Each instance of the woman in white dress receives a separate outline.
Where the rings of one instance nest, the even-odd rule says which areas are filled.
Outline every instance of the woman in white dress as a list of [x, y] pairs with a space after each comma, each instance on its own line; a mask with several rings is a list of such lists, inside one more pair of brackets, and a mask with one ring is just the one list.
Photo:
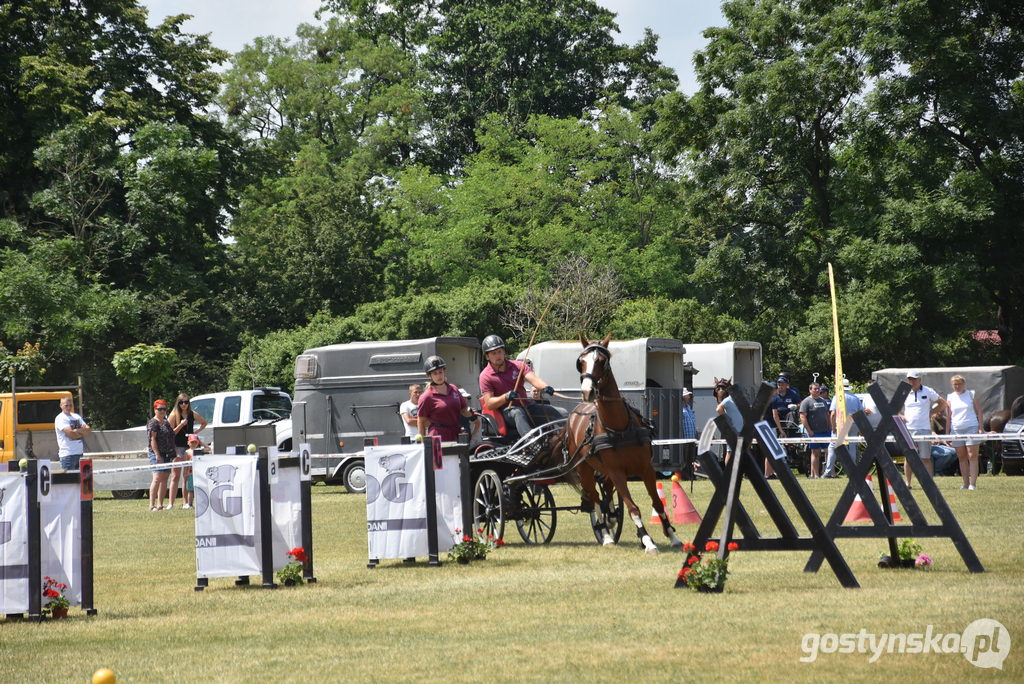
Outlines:
[[[955, 375], [951, 380], [953, 390], [947, 397], [946, 424], [950, 434], [959, 435], [975, 435], [979, 433], [983, 424], [980, 403], [973, 390], [966, 390], [966, 379], [961, 375]], [[979, 469], [979, 459], [980, 439], [967, 437], [951, 443], [956, 450], [963, 482], [961, 489], [975, 490]]]

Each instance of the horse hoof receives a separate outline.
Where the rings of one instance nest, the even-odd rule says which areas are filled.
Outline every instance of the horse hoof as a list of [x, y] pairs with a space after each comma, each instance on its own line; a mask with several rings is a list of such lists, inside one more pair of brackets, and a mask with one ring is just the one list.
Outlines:
[[612, 540], [607, 540], [603, 542], [602, 546], [607, 547], [614, 546], [615, 544], [616, 543]]
[[655, 556], [659, 554], [659, 551], [657, 547], [652, 547], [654, 548], [646, 548], [645, 551], [646, 554], [651, 556]]
[[676, 540], [671, 543], [671, 548], [676, 549], [682, 548], [683, 544], [684, 543], [680, 540]]

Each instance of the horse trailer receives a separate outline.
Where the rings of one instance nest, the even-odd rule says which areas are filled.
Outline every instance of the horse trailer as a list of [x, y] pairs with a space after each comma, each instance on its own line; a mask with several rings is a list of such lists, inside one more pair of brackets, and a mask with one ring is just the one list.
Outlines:
[[[681, 341], [675, 339], [650, 337], [627, 340], [612, 340], [609, 345], [612, 356], [612, 367], [620, 392], [631, 405], [654, 424], [658, 439], [682, 438], [682, 423], [681, 406], [684, 383], [684, 355], [688, 351]], [[537, 375], [552, 386], [563, 397], [554, 396], [550, 402], [571, 411], [580, 401], [580, 380], [575, 361], [583, 349], [579, 341], [546, 341], [518, 354], [518, 360], [529, 358]], [[690, 450], [679, 444], [654, 447], [653, 462], [655, 469], [661, 471], [684, 470]]]
[[731, 342], [701, 344], [693, 343], [685, 343], [688, 364], [693, 366], [692, 388], [694, 395], [693, 404], [699, 430], [708, 419], [715, 416], [716, 402], [713, 395], [716, 378], [731, 379], [733, 386], [738, 385], [748, 400], [752, 401], [763, 380], [762, 369], [762, 349], [760, 343], [748, 341], [729, 341]]
[[295, 446], [309, 444], [314, 479], [343, 483], [349, 491], [357, 493], [365, 490], [364, 445], [400, 444], [406, 431], [398, 412], [400, 404], [409, 398], [408, 387], [413, 384], [423, 385], [426, 379], [422, 365], [430, 355], [439, 355], [446, 360], [448, 381], [476, 395], [481, 361], [479, 343], [475, 337], [434, 337], [417, 340], [355, 342], [308, 349], [296, 358], [294, 399], [292, 407], [292, 424]]

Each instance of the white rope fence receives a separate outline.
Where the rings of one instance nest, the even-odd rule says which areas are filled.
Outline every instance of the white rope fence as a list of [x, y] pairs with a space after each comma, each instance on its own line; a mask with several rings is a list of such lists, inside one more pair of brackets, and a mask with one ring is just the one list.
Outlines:
[[[971, 440], [980, 441], [1003, 441], [1024, 439], [1024, 430], [1015, 434], [1009, 433], [943, 434], [921, 435], [912, 435], [912, 439], [916, 442], [938, 442]], [[828, 437], [793, 437], [777, 438], [781, 444], [805, 444], [830, 442], [835, 439], [835, 435]], [[699, 443], [700, 439], [661, 439], [651, 441], [654, 446]], [[866, 438], [859, 436], [847, 436], [845, 441], [849, 443], [866, 443]], [[727, 443], [725, 439], [718, 438], [710, 440], [711, 444], [723, 445]], [[895, 438], [890, 434], [885, 441], [894, 442]]]

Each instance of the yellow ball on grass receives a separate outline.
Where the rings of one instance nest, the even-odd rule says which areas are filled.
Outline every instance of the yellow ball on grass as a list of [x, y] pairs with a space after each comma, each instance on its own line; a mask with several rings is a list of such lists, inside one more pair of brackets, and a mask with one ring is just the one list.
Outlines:
[[92, 684], [116, 684], [116, 675], [111, 669], [104, 667], [95, 671], [92, 677]]

